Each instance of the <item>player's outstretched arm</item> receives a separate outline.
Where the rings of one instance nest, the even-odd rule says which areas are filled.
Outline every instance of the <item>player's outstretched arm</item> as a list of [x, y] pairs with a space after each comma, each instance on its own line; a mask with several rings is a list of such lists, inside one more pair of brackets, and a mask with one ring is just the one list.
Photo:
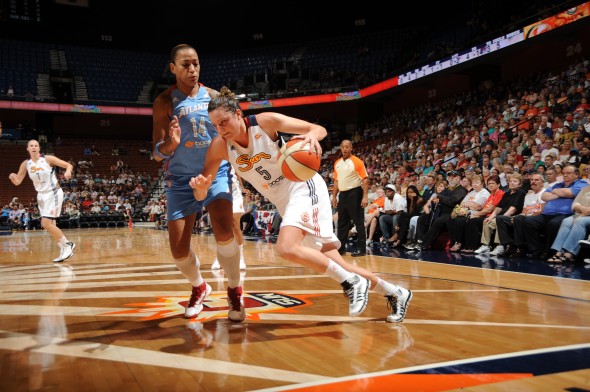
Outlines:
[[223, 160], [227, 158], [227, 145], [225, 140], [221, 136], [217, 136], [212, 141], [206, 155], [202, 172], [195, 177], [191, 178], [189, 184], [193, 189], [193, 193], [196, 199], [200, 201], [205, 198], [213, 180]]
[[16, 186], [20, 185], [24, 179], [26, 174], [26, 160], [21, 163], [21, 164], [19, 168], [18, 173], [11, 173], [9, 176], [10, 181]]

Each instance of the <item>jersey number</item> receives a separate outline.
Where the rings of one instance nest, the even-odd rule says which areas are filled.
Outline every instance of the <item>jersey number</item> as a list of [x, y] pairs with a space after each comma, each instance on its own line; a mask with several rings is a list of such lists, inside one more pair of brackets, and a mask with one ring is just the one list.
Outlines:
[[269, 181], [272, 177], [270, 173], [262, 168], [262, 166], [260, 166], [255, 168], [255, 170], [262, 176], [264, 180]]
[[198, 125], [197, 124], [196, 118], [191, 118], [190, 120], [192, 124], [193, 132], [194, 137], [197, 138], [199, 134], [204, 137], [207, 133], [206, 127], [205, 125], [205, 121], [204, 117], [200, 116], [199, 119], [200, 119]]

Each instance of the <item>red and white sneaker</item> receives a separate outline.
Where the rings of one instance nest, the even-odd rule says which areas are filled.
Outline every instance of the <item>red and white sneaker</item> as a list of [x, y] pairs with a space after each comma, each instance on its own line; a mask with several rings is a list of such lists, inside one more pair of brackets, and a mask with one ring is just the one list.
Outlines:
[[227, 288], [227, 299], [229, 308], [228, 313], [228, 319], [232, 321], [239, 322], [243, 321], [245, 318], [245, 311], [242, 294], [242, 286], [238, 286], [234, 288]]
[[193, 318], [197, 316], [201, 312], [203, 308], [202, 304], [205, 298], [211, 294], [212, 288], [205, 281], [202, 284], [196, 287], [193, 287], [190, 299], [185, 309], [185, 318]]

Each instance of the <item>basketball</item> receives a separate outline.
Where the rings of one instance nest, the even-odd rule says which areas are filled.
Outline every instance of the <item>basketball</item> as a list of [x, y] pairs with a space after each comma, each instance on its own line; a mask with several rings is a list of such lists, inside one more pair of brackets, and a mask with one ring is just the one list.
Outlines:
[[284, 176], [288, 179], [295, 182], [302, 182], [311, 179], [320, 168], [321, 158], [317, 153], [310, 153], [310, 145], [306, 144], [302, 149], [303, 140], [299, 139], [295, 139], [289, 141], [281, 147], [278, 163]]

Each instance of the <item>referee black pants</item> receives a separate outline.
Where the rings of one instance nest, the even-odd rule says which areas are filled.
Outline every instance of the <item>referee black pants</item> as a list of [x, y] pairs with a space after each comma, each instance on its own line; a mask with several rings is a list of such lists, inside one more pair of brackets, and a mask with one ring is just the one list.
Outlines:
[[338, 216], [337, 233], [338, 238], [342, 244], [340, 250], [344, 251], [347, 242], [349, 230], [351, 227], [351, 220], [356, 227], [357, 233], [357, 249], [362, 252], [364, 252], [366, 248], [366, 232], [364, 224], [364, 209], [361, 205], [363, 194], [362, 186], [348, 190], [350, 191], [339, 192], [337, 207]]

